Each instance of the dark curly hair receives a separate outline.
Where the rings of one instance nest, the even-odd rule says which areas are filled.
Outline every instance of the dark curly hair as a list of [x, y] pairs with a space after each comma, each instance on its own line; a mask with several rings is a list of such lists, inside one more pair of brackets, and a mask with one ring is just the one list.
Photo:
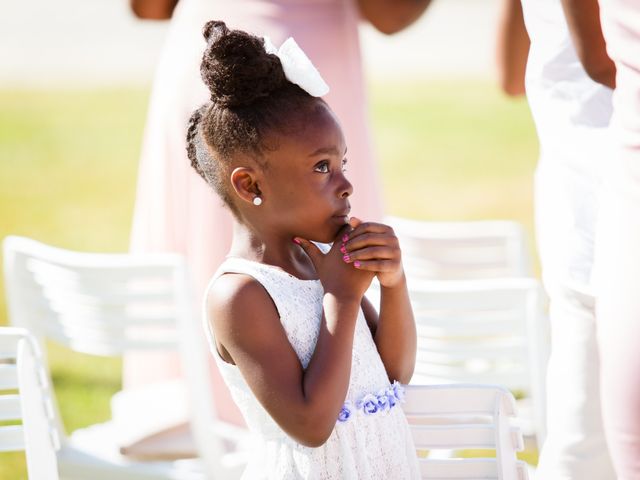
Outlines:
[[223, 21], [209, 21], [204, 27], [203, 33], [207, 43], [200, 69], [202, 78], [210, 92], [210, 101], [194, 111], [188, 123], [187, 136], [187, 153], [193, 167], [216, 191], [236, 215], [237, 212], [231, 199], [230, 185], [225, 180], [229, 178], [232, 156], [239, 152], [248, 154], [259, 160], [264, 152], [275, 146], [267, 145], [267, 135], [274, 132], [284, 132], [297, 122], [300, 115], [321, 100], [312, 96], [296, 85], [287, 80], [278, 56], [265, 52], [264, 39], [239, 30], [229, 30]]

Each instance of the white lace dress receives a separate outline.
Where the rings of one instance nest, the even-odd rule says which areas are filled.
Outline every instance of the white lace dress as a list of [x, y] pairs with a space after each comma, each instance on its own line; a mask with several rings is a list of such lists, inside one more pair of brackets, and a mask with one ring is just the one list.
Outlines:
[[[350, 384], [341, 417], [326, 443], [318, 448], [305, 447], [289, 437], [274, 421], [254, 396], [237, 367], [227, 363], [218, 355], [212, 333], [206, 321], [205, 326], [212, 352], [224, 379], [250, 430], [261, 438], [261, 449], [253, 455], [242, 479], [269, 479], [280, 480], [307, 479], [311, 480], [400, 479], [407, 480], [419, 478], [418, 465], [414, 446], [406, 419], [394, 393], [362, 312], [357, 317], [354, 339]], [[251, 276], [261, 283], [273, 300], [288, 338], [303, 367], [307, 366], [314, 351], [321, 321], [323, 290], [319, 280], [301, 280], [278, 268], [239, 258], [232, 257], [225, 260], [212, 280], [225, 273], [241, 273]]]

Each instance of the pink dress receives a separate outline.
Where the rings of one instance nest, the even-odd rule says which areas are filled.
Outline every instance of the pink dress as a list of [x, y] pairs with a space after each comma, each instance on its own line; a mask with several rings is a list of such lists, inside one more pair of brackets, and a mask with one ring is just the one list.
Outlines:
[[[192, 169], [185, 150], [186, 124], [192, 111], [208, 100], [208, 93], [200, 77], [199, 68], [205, 44], [201, 30], [206, 20], [224, 20], [230, 28], [238, 28], [260, 36], [267, 35], [278, 46], [289, 36], [293, 37], [316, 66], [332, 90], [325, 98], [342, 123], [348, 146], [348, 176], [354, 187], [352, 214], [365, 219], [380, 219], [382, 212], [376, 164], [372, 150], [358, 36], [359, 13], [355, 1], [335, 0], [181, 0], [176, 7], [154, 82], [143, 143], [130, 249], [135, 252], [176, 252], [186, 255], [189, 262], [198, 303], [210, 278], [228, 251], [232, 234], [231, 215], [213, 191]], [[144, 354], [125, 358], [124, 388], [179, 375], [176, 357]], [[218, 412], [224, 419], [241, 422], [240, 417], [218, 373], [213, 371]]]
[[640, 283], [640, 2], [636, 0], [600, 0], [603, 33], [607, 43], [607, 51], [616, 64], [617, 72], [613, 102], [614, 110], [611, 125], [612, 135], [615, 142], [608, 159], [602, 205], [596, 240], [596, 283], [598, 290], [598, 336], [601, 362], [602, 408], [606, 435], [618, 480], [640, 479], [640, 350], [637, 345], [640, 334], [640, 298], [638, 287]]

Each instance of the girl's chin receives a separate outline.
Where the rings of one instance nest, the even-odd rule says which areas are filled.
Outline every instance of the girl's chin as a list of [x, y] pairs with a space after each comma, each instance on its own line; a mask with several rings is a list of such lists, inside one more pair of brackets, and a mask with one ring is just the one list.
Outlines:
[[[318, 243], [330, 244], [334, 242], [348, 221], [340, 222], [339, 220], [323, 226], [323, 228], [314, 229], [314, 232], [306, 232], [306, 236], [301, 231], [300, 237]], [[332, 219], [337, 219], [337, 217], [332, 217]]]
[[336, 239], [336, 235], [332, 235], [334, 236], [318, 236], [313, 238], [309, 238], [309, 240], [314, 242], [316, 243], [329, 244], [333, 243]]
[[309, 240], [317, 243], [321, 243], [328, 244], [333, 243], [336, 239], [342, 227], [338, 228], [325, 232], [320, 232], [307, 238]]

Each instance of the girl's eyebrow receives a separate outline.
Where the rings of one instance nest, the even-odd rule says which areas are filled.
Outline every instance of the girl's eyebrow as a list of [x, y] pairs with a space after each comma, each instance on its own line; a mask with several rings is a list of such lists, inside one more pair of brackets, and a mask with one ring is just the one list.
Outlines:
[[[311, 157], [321, 155], [331, 155], [340, 156], [340, 152], [338, 151], [337, 147], [333, 146], [331, 147], [322, 147], [318, 149], [314, 152], [309, 155], [309, 157]], [[347, 150], [346, 146], [344, 154], [346, 154]]]

